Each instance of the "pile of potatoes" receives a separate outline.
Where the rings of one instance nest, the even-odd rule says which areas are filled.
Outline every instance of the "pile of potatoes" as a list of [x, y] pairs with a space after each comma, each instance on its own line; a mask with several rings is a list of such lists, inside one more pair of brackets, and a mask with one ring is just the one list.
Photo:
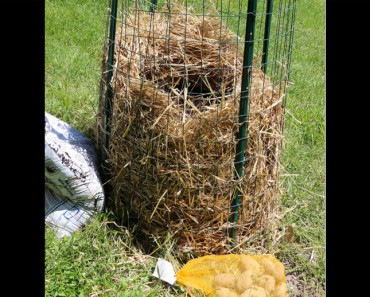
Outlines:
[[213, 280], [213, 286], [217, 297], [286, 297], [288, 296], [286, 284], [286, 278], [283, 264], [271, 255], [257, 256], [255, 257], [243, 255], [238, 263], [237, 270], [232, 273], [221, 273], [216, 275]]

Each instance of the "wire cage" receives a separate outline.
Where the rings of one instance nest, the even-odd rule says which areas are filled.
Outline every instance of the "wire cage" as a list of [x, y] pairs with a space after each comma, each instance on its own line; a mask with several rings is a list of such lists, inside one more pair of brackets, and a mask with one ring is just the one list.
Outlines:
[[111, 0], [103, 62], [97, 133], [98, 145], [111, 194], [107, 204], [116, 214], [120, 221], [132, 226], [147, 238], [163, 241], [170, 235], [179, 251], [199, 254], [226, 253], [244, 246], [259, 245], [271, 236], [276, 220], [281, 192], [279, 185], [279, 160], [283, 142], [284, 109], [287, 92], [293, 40], [296, 0], [235, 0], [223, 1], [185, 0], [181, 1], [167, 0]]

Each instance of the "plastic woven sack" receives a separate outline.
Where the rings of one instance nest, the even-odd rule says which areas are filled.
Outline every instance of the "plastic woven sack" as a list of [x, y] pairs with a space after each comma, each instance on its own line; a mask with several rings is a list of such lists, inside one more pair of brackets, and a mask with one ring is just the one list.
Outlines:
[[104, 204], [104, 193], [98, 172], [97, 157], [94, 145], [86, 136], [66, 123], [46, 112], [45, 113], [45, 185], [56, 194], [60, 197], [69, 199], [72, 202], [82, 205], [87, 209], [98, 211], [102, 211]]
[[98, 167], [97, 156], [93, 143], [84, 135], [66, 123], [51, 115], [45, 112], [45, 221], [55, 229], [58, 237], [70, 235], [75, 231], [81, 228], [93, 214], [103, 209], [105, 196], [98, 172]]
[[201, 290], [206, 296], [231, 297], [288, 297], [284, 265], [271, 254], [249, 256], [247, 255], [237, 255], [231, 254], [229, 255], [210, 255], [190, 260], [176, 275], [177, 281], [186, 287]]
[[89, 209], [85, 208], [83, 204], [74, 203], [66, 198], [62, 198], [49, 189], [45, 187], [45, 221], [55, 229], [57, 238], [60, 238], [64, 236], [70, 236], [74, 232], [82, 227], [92, 216], [95, 212]]

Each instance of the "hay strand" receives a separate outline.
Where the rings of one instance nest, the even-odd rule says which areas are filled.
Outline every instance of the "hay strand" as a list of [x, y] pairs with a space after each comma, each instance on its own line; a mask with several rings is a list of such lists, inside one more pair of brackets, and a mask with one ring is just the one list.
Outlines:
[[[242, 191], [242, 201], [237, 226], [239, 243], [248, 238], [249, 242], [263, 234], [276, 219], [274, 214], [280, 194], [278, 185], [279, 167], [279, 157], [282, 143], [283, 101], [286, 86], [279, 90], [258, 67], [253, 65], [250, 98], [250, 113], [248, 119], [248, 144], [244, 174], [241, 179], [235, 179], [234, 166], [236, 139], [241, 82], [242, 52], [236, 35], [223, 25], [218, 17], [199, 17], [191, 13], [190, 8], [186, 15], [174, 12], [183, 10], [182, 6], [172, 8], [172, 13], [161, 13], [151, 14], [136, 8], [125, 16], [123, 24], [117, 28], [113, 85], [115, 92], [109, 153], [116, 212], [130, 211], [130, 218], [136, 218], [143, 232], [165, 239], [168, 232], [173, 234], [180, 251], [200, 254], [225, 253], [230, 247], [228, 240], [230, 205], [237, 187]], [[98, 133], [100, 138], [103, 132], [100, 124]]]

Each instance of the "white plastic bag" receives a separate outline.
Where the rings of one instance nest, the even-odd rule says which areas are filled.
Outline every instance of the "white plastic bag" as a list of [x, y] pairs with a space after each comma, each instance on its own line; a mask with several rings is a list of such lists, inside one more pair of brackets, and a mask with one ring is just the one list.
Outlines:
[[49, 189], [45, 187], [45, 221], [55, 229], [57, 237], [60, 238], [64, 236], [70, 236], [74, 232], [82, 227], [87, 221], [95, 212], [92, 210], [86, 208], [82, 205], [72, 202], [66, 198], [59, 197]]
[[45, 220], [67, 232], [74, 231], [84, 224], [87, 218], [91, 216], [94, 212], [103, 210], [104, 205], [104, 194], [102, 185], [99, 177], [97, 165], [97, 156], [92, 142], [84, 135], [69, 125], [46, 112], [45, 113], [45, 187], [47, 188], [45, 192]]

